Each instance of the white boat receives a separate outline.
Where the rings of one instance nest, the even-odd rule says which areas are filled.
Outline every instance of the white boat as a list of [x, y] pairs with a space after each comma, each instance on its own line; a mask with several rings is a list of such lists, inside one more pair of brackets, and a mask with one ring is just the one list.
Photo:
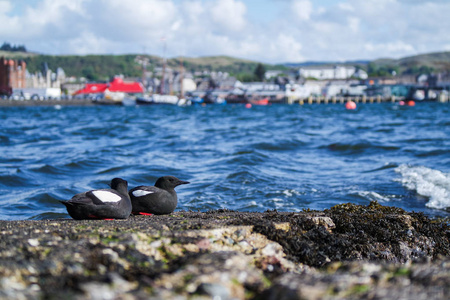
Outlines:
[[171, 95], [167, 95], [153, 94], [155, 95], [144, 97], [137, 97], [136, 100], [136, 104], [139, 105], [159, 105], [163, 104], [170, 105], [177, 105], [181, 104], [180, 100], [177, 96]]

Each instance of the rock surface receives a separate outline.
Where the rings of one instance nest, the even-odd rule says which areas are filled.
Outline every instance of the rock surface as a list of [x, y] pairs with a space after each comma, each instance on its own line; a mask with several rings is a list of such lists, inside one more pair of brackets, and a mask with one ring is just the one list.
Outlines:
[[450, 299], [450, 228], [447, 223], [429, 219], [422, 214], [408, 213], [398, 208], [382, 206], [374, 202], [367, 206], [339, 205], [324, 211], [306, 211], [299, 213], [268, 211], [264, 213], [237, 212], [224, 210], [205, 212], [178, 212], [165, 216], [132, 216], [127, 220], [105, 221], [47, 220], [39, 221], [0, 221], [0, 299], [59, 299], [63, 297], [70, 299], [401, 299]]

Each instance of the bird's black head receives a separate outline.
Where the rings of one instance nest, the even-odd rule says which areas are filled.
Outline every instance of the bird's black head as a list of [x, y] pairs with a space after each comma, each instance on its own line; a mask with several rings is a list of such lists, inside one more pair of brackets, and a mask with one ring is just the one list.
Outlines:
[[121, 178], [113, 178], [111, 181], [110, 185], [111, 189], [117, 190], [119, 186], [124, 185], [127, 189], [128, 185], [128, 182], [125, 180]]
[[184, 184], [188, 184], [191, 183], [187, 181], [183, 181], [173, 176], [163, 176], [158, 179], [155, 184], [156, 187], [168, 190], [173, 189], [177, 186], [180, 185]]

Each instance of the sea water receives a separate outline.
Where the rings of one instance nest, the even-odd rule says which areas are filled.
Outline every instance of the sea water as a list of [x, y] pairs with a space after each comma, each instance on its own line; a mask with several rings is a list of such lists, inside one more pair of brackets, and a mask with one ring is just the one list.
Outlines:
[[254, 106], [250, 108], [240, 105], [217, 105], [184, 107], [170, 106], [18, 107], [0, 108], [0, 220], [69, 218], [65, 208], [58, 200], [69, 200], [74, 194], [93, 189], [107, 188], [111, 178], [122, 177], [128, 181], [130, 188], [139, 185], [153, 185], [159, 176], [173, 175], [192, 183], [177, 187], [179, 202], [177, 210], [204, 211], [221, 208], [242, 211], [300, 211], [304, 209], [325, 209], [341, 203], [367, 204], [374, 200], [384, 205], [400, 207], [408, 211], [419, 211], [431, 216], [450, 216], [450, 104], [429, 102], [406, 108], [392, 103], [374, 104], [359, 104], [357, 110], [346, 110], [344, 105], [335, 104]]

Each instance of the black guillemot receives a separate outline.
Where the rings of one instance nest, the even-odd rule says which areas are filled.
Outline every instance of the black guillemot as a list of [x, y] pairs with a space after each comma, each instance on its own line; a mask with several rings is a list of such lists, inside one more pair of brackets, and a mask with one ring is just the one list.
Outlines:
[[174, 188], [179, 185], [185, 184], [189, 184], [189, 182], [181, 180], [173, 176], [163, 176], [157, 180], [154, 186], [139, 186], [132, 189], [129, 192], [132, 204], [132, 214], [150, 215], [152, 214], [159, 215], [169, 214], [174, 211], [178, 203], [177, 194]]
[[130, 216], [132, 207], [130, 198], [128, 194], [128, 185], [127, 181], [120, 178], [114, 178], [111, 182], [111, 189], [103, 189], [93, 190], [77, 194], [68, 201], [61, 201], [66, 207], [69, 214], [72, 218], [77, 220], [90, 219], [102, 219], [106, 220], [115, 219], [125, 219]]

